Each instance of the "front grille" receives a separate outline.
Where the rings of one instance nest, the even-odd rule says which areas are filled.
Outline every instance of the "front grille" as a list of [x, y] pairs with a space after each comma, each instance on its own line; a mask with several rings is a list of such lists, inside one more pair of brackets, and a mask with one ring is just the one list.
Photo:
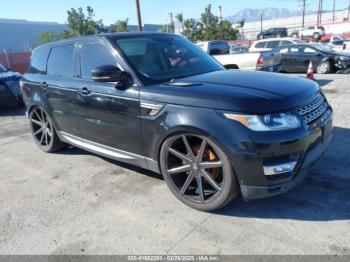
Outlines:
[[328, 108], [328, 104], [324, 97], [320, 94], [312, 102], [299, 108], [298, 110], [298, 114], [302, 117], [307, 124], [308, 124], [319, 118]]

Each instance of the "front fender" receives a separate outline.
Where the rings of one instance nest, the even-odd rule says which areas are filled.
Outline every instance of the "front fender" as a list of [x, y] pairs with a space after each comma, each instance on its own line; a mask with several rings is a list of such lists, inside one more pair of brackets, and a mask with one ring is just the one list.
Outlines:
[[164, 142], [168, 137], [182, 133], [193, 133], [209, 137], [223, 150], [233, 163], [235, 159], [233, 152], [241, 152], [243, 149], [245, 144], [240, 142], [243, 141], [248, 140], [247, 133], [243, 131], [241, 125], [226, 119], [214, 110], [205, 108], [188, 107], [173, 105], [167, 105], [166, 107], [159, 116], [150, 118], [148, 117], [142, 117], [142, 129], [144, 150], [146, 158], [157, 163], [159, 162], [159, 155], [161, 147]]

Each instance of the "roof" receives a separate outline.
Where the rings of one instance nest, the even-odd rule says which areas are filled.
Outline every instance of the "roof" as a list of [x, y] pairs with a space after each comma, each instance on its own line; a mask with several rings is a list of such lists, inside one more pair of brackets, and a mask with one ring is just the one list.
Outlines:
[[174, 35], [174, 34], [158, 32], [120, 32], [116, 33], [104, 33], [92, 35], [87, 35], [74, 37], [66, 39], [51, 42], [41, 45], [33, 50], [47, 46], [51, 46], [58, 45], [65, 43], [74, 42], [80, 40], [96, 39], [108, 37], [119, 36], [125, 36], [125, 37], [129, 36], [148, 35]]

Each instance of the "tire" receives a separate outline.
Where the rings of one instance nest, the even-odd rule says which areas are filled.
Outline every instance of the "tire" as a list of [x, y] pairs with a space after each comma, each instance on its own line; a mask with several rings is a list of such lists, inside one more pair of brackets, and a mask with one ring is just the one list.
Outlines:
[[329, 61], [323, 61], [325, 62], [321, 62], [317, 67], [316, 72], [319, 74], [326, 74], [330, 73], [331, 69], [331, 66]]
[[29, 119], [33, 138], [36, 143], [41, 150], [45, 152], [50, 153], [57, 151], [63, 147], [64, 145], [60, 140], [53, 125], [52, 120], [48, 115], [43, 109], [39, 107], [34, 107], [29, 113]]
[[193, 208], [203, 211], [213, 211], [222, 207], [231, 201], [239, 192], [239, 187], [230, 162], [223, 150], [214, 142], [210, 138], [192, 133], [185, 133], [167, 138], [161, 147], [160, 156], [160, 165], [163, 176], [171, 192], [183, 203]]

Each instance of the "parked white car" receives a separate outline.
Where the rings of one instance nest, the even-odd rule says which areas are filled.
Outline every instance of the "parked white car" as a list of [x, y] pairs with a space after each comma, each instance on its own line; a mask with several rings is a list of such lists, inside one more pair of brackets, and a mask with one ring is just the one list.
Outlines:
[[230, 53], [230, 47], [227, 41], [221, 40], [216, 40], [212, 41], [202, 42], [196, 43], [199, 47], [212, 56], [227, 69], [237, 69], [256, 70], [274, 72], [280, 72], [281, 56], [278, 50], [255, 52], [238, 53], [234, 54]]
[[272, 38], [268, 39], [260, 40], [254, 42], [250, 48], [249, 50], [250, 52], [267, 51], [277, 48], [281, 48], [287, 46], [295, 44], [299, 44], [304, 43], [304, 42], [298, 39], [292, 38]]
[[346, 39], [346, 38], [340, 35], [336, 35], [331, 37], [328, 45], [332, 47], [332, 49], [336, 51], [337, 52], [343, 52], [350, 53], [350, 39]]
[[302, 40], [303, 38], [304, 37], [312, 37], [315, 39], [319, 39], [320, 37], [325, 35], [325, 28], [322, 26], [305, 26], [307, 27], [303, 27], [300, 31], [299, 29], [299, 38], [300, 36]]

